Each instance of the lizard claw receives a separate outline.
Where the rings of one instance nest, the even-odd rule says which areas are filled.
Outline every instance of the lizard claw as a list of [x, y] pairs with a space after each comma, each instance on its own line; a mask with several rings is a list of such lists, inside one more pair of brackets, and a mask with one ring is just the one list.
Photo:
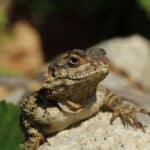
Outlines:
[[110, 120], [110, 124], [113, 124], [114, 120], [119, 117], [120, 118], [123, 125], [125, 127], [131, 126], [132, 127], [136, 130], [139, 129], [143, 131], [144, 133], [145, 131], [143, 124], [140, 122], [138, 120], [134, 114], [134, 112], [128, 111], [121, 111], [117, 112], [117, 111], [113, 113], [111, 119]]

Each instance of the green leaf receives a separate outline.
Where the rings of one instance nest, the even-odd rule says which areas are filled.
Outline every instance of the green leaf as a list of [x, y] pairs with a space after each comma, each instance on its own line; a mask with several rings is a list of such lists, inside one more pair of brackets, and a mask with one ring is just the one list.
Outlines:
[[2, 147], [2, 150], [21, 150], [21, 148], [19, 146], [23, 139], [23, 135], [20, 129], [19, 124], [19, 120], [20, 112], [18, 107], [12, 104], [1, 101], [0, 104], [0, 150]]

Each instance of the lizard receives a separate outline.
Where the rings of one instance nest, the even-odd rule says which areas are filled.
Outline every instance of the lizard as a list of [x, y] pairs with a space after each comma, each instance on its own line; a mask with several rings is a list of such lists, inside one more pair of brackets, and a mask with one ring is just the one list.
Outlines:
[[112, 113], [112, 117], [110, 120], [110, 124], [113, 124], [114, 120], [119, 117], [122, 123], [125, 127], [129, 125], [135, 129], [140, 129], [145, 133], [145, 129], [142, 123], [136, 118], [136, 113], [142, 113], [150, 116], [150, 112], [133, 104], [127, 101], [126, 98], [118, 96], [113, 93], [108, 89], [104, 87], [101, 83], [109, 73], [109, 59], [107, 58], [105, 50], [100, 48], [92, 48], [85, 51], [78, 49], [74, 49], [63, 53], [59, 55], [49, 62], [48, 67], [46, 78], [41, 88], [33, 93], [22, 101], [20, 105], [21, 109], [21, 116], [20, 123], [26, 136], [23, 146], [28, 149], [35, 150], [45, 141], [47, 137], [54, 133], [56, 133], [67, 128], [76, 123], [86, 119], [92, 116], [100, 111], [108, 111]]

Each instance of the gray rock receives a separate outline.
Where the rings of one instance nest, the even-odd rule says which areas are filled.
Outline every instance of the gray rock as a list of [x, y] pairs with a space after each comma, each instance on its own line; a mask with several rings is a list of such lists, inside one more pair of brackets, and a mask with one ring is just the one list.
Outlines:
[[114, 38], [107, 41], [101, 42], [101, 43], [94, 46], [95, 47], [100, 47], [106, 49], [108, 57], [109, 57], [110, 61], [124, 70], [131, 75], [138, 81], [140, 82], [145, 86], [149, 88], [150, 88], [150, 46], [150, 41], [146, 39], [141, 36], [137, 35], [134, 35], [129, 37], [123, 38]]
[[[130, 128], [132, 127], [124, 128], [119, 118], [115, 121], [113, 125], [110, 125], [109, 121], [112, 113], [105, 113], [99, 112], [98, 114], [85, 121], [78, 125], [60, 132], [53, 136], [48, 138], [46, 143], [43, 144], [38, 150], [131, 150], [150, 150], [150, 120], [147, 116], [139, 115], [140, 119], [146, 126], [146, 134], [141, 131]], [[150, 42], [139, 35], [135, 35], [130, 37], [124, 38], [115, 38], [98, 44], [93, 47], [99, 47], [103, 48], [107, 50], [107, 54], [111, 61], [112, 62], [133, 76], [136, 80], [140, 82], [146, 87], [150, 88], [150, 68], [149, 70], [150, 64]], [[118, 74], [110, 72], [110, 75], [104, 80], [103, 84], [119, 95], [124, 96], [130, 99], [134, 99], [134, 102], [144, 106], [150, 107], [150, 93], [138, 90], [127, 80], [122, 77]]]
[[137, 81], [143, 85], [144, 88], [145, 86], [146, 91], [142, 91], [137, 89], [133, 84], [118, 74], [114, 73], [110, 71], [110, 73], [108, 77], [104, 80], [103, 84], [110, 89], [120, 96], [124, 96], [128, 98], [129, 100], [133, 100], [136, 103], [142, 105], [140, 106], [150, 107], [150, 60], [150, 41], [139, 35], [131, 35], [133, 36], [122, 38], [114, 38], [107, 41], [102, 42], [92, 47], [97, 47], [104, 48], [107, 52], [107, 54], [111, 62], [126, 72], [133, 77], [135, 81]]
[[25, 97], [26, 93], [27, 93], [25, 88], [18, 88], [16, 89], [15, 89], [6, 96], [2, 97], [0, 97], [0, 100], [5, 100], [6, 102], [10, 102], [17, 105], [18, 103], [19, 105], [20, 100], [24, 98], [22, 97]]
[[48, 138], [46, 143], [39, 148], [39, 150], [130, 150], [128, 149], [135, 150], [149, 150], [150, 148], [150, 128], [149, 124], [146, 130], [146, 134], [141, 131], [132, 129], [133, 128], [127, 127], [129, 128], [124, 128], [120, 121], [120, 119], [115, 120], [114, 124], [112, 125], [111, 126], [109, 122], [111, 115], [110, 113], [98, 113], [97, 115], [83, 122], [79, 125], [63, 131], [52, 137]]

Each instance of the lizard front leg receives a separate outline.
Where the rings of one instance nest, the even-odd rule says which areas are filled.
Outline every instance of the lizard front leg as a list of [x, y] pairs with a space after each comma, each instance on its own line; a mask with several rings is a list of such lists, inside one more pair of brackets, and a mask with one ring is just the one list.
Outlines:
[[39, 145], [45, 141], [45, 140], [44, 136], [40, 130], [40, 127], [39, 129], [38, 124], [35, 124], [33, 116], [31, 114], [34, 110], [38, 108], [36, 94], [35, 92], [34, 94], [29, 97], [28, 97], [22, 101], [21, 106], [22, 110], [22, 114], [20, 120], [20, 124], [26, 136], [26, 138], [23, 144], [22, 143], [22, 147], [26, 148], [27, 149], [36, 150], [39, 146]]
[[108, 90], [106, 95], [106, 99], [103, 106], [102, 105], [102, 109], [107, 111], [108, 110], [112, 112], [112, 117], [110, 121], [111, 124], [113, 124], [114, 120], [119, 117], [120, 117], [122, 123], [126, 128], [128, 125], [136, 129], [141, 129], [144, 133], [145, 131], [143, 124], [138, 120], [137, 116], [136, 118], [136, 113], [141, 113], [146, 114], [150, 116], [150, 112], [133, 104], [128, 101], [124, 98], [115, 95], [110, 91]]
[[22, 145], [23, 148], [31, 150], [37, 150], [37, 149], [39, 146], [40, 145], [45, 141], [45, 139], [43, 135], [39, 130], [37, 126], [37, 129], [34, 125], [34, 128], [31, 121], [30, 120], [30, 119], [27, 118], [22, 116], [22, 123], [21, 125], [24, 130], [26, 134], [26, 138]]
[[[37, 95], [37, 93], [32, 94], [30, 97], [25, 98], [23, 102], [22, 100], [21, 107], [23, 111], [22, 113], [22, 117], [25, 114], [29, 119], [30, 117], [31, 123], [33, 122], [35, 124], [44, 125], [42, 126], [46, 125], [49, 125], [51, 121], [52, 118], [55, 118], [55, 114], [57, 118], [58, 117], [57, 114], [59, 114], [59, 109], [55, 106], [45, 106], [44, 101], [40, 100], [38, 99]], [[23, 119], [22, 120], [21, 122], [25, 120], [27, 118]], [[39, 104], [38, 100], [41, 102]], [[27, 122], [29, 122], [28, 120]]]

